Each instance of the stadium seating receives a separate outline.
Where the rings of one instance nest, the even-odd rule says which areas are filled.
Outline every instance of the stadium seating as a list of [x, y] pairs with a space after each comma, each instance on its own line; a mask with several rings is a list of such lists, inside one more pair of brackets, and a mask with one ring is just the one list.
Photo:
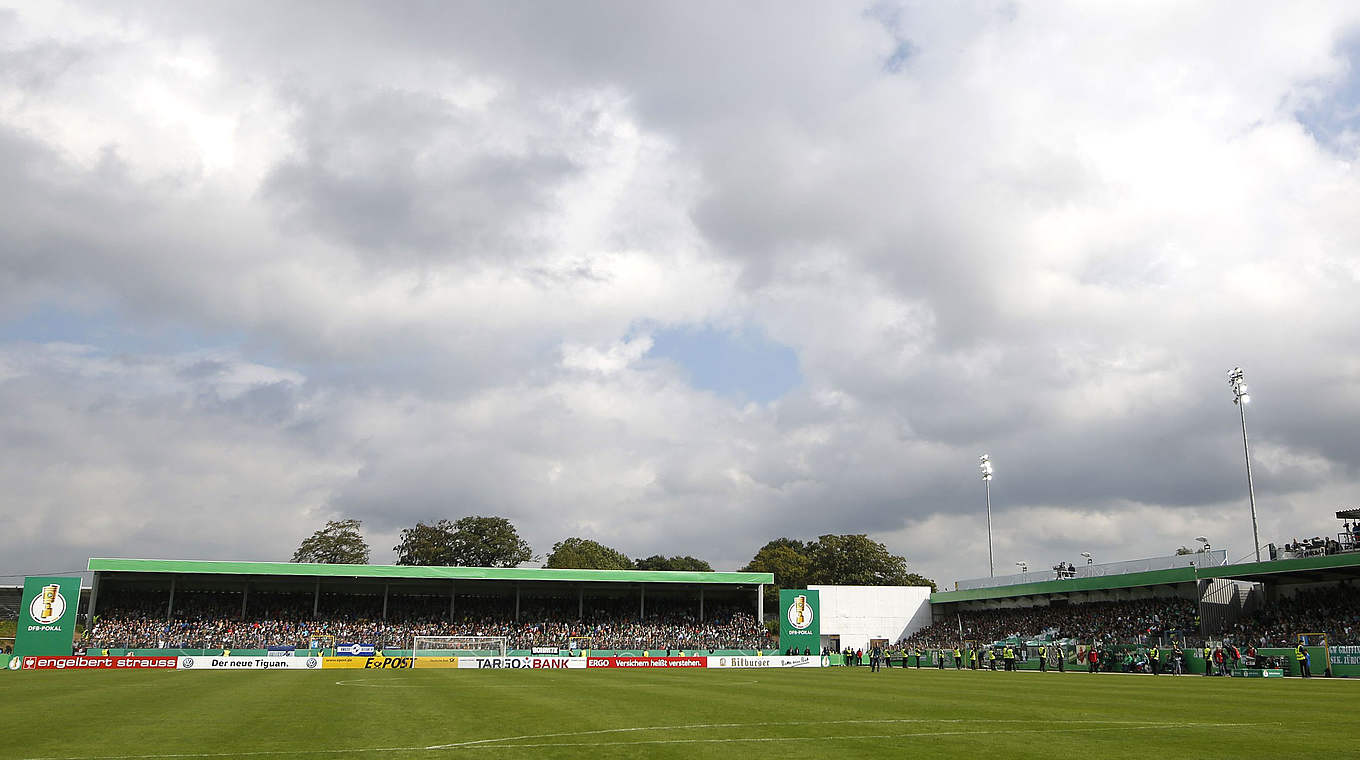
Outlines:
[[528, 649], [534, 646], [565, 646], [571, 637], [590, 637], [590, 646], [597, 649], [642, 650], [691, 649], [772, 649], [776, 642], [750, 613], [729, 608], [709, 609], [703, 622], [695, 614], [660, 610], [639, 621], [636, 608], [605, 604], [587, 610], [583, 621], [558, 611], [541, 608], [522, 608], [519, 622], [493, 601], [462, 600], [452, 623], [448, 618], [448, 599], [396, 597], [385, 622], [371, 611], [369, 599], [322, 596], [325, 614], [312, 617], [313, 597], [309, 593], [254, 596], [249, 616], [240, 618], [240, 594], [188, 593], [176, 597], [174, 615], [167, 621], [165, 596], [121, 594], [102, 605], [80, 644], [88, 648], [203, 648], [258, 649], [273, 646], [307, 647], [316, 636], [334, 636], [337, 641], [372, 644], [380, 648], [407, 649], [415, 636], [506, 636], [509, 649]]

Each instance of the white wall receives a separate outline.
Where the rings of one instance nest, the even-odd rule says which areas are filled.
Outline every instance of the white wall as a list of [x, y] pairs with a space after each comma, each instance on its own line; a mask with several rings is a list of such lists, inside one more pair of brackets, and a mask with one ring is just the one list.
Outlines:
[[807, 588], [819, 591], [821, 620], [820, 629], [824, 647], [830, 636], [839, 636], [841, 649], [848, 647], [867, 649], [870, 639], [887, 639], [891, 644], [932, 623], [929, 597], [932, 590], [928, 587], [870, 586], [814, 586]]

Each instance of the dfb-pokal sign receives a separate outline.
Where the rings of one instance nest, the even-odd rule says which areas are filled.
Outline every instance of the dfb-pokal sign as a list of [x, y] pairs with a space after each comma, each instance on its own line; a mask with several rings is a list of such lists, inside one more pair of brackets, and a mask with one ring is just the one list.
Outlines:
[[805, 649], [814, 654], [819, 654], [821, 649], [820, 634], [820, 617], [819, 592], [815, 590], [780, 589], [780, 640], [779, 644], [781, 651], [795, 649], [800, 652]]
[[26, 577], [15, 637], [15, 654], [37, 656], [72, 655], [76, 619], [80, 598], [80, 579], [75, 577]]

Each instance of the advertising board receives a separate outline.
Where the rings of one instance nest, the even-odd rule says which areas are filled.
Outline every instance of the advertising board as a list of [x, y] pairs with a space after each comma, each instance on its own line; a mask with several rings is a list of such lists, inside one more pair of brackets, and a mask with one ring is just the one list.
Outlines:
[[709, 656], [707, 660], [707, 668], [737, 668], [742, 669], [765, 668], [818, 668], [824, 666], [823, 662], [824, 658], [820, 656], [727, 656], [719, 657]]
[[177, 668], [181, 670], [314, 670], [323, 668], [323, 657], [258, 657], [224, 656], [220, 657], [200, 656], [196, 657], [182, 656], [174, 659], [178, 660]]
[[336, 656], [322, 658], [323, 668], [330, 669], [380, 669], [384, 670], [411, 669], [415, 667], [437, 667], [439, 666], [422, 664], [417, 666], [415, 660], [454, 660], [458, 658], [423, 658], [378, 656], [364, 657]]
[[462, 669], [581, 669], [587, 666], [585, 657], [506, 657], [502, 658], [472, 657], [457, 657], [457, 668]]
[[57, 670], [76, 669], [89, 670], [94, 669], [113, 670], [162, 669], [177, 669], [179, 658], [172, 656], [93, 656], [65, 655], [67, 656], [23, 656], [14, 660], [20, 663], [22, 670]]
[[586, 657], [587, 668], [707, 668], [707, 657]]

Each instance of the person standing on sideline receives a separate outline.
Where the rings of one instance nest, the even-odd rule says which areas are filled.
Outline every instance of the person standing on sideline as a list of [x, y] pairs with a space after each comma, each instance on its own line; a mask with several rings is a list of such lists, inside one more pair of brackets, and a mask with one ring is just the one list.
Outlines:
[[958, 646], [955, 646], [952, 652], [955, 669], [960, 671], [962, 668], [962, 652]]
[[871, 672], [877, 673], [880, 669], [883, 654], [881, 649], [878, 645], [874, 645], [870, 654]]
[[1040, 672], [1047, 672], [1047, 647], [1041, 643], [1038, 649], [1039, 663], [1039, 668]]
[[1295, 654], [1301, 677], [1306, 678], [1311, 678], [1311, 672], [1308, 658], [1308, 654], [1304, 647], [1303, 643], [1300, 641], [1295, 649]]
[[1154, 676], [1159, 675], [1160, 667], [1160, 652], [1157, 646], [1154, 644], [1150, 649], [1148, 654], [1150, 670]]
[[1087, 653], [1088, 666], [1089, 666], [1088, 672], [1093, 674], [1097, 672], [1099, 663], [1099, 656], [1097, 651], [1094, 646]]
[[1212, 676], [1213, 664], [1212, 649], [1206, 640], [1203, 650], [1204, 664], [1205, 668], [1204, 672], [1204, 676]]
[[1014, 670], [1015, 662], [1015, 653], [1012, 647], [1008, 643], [1003, 650], [1003, 654], [1005, 662], [1005, 670], [1009, 672]]

